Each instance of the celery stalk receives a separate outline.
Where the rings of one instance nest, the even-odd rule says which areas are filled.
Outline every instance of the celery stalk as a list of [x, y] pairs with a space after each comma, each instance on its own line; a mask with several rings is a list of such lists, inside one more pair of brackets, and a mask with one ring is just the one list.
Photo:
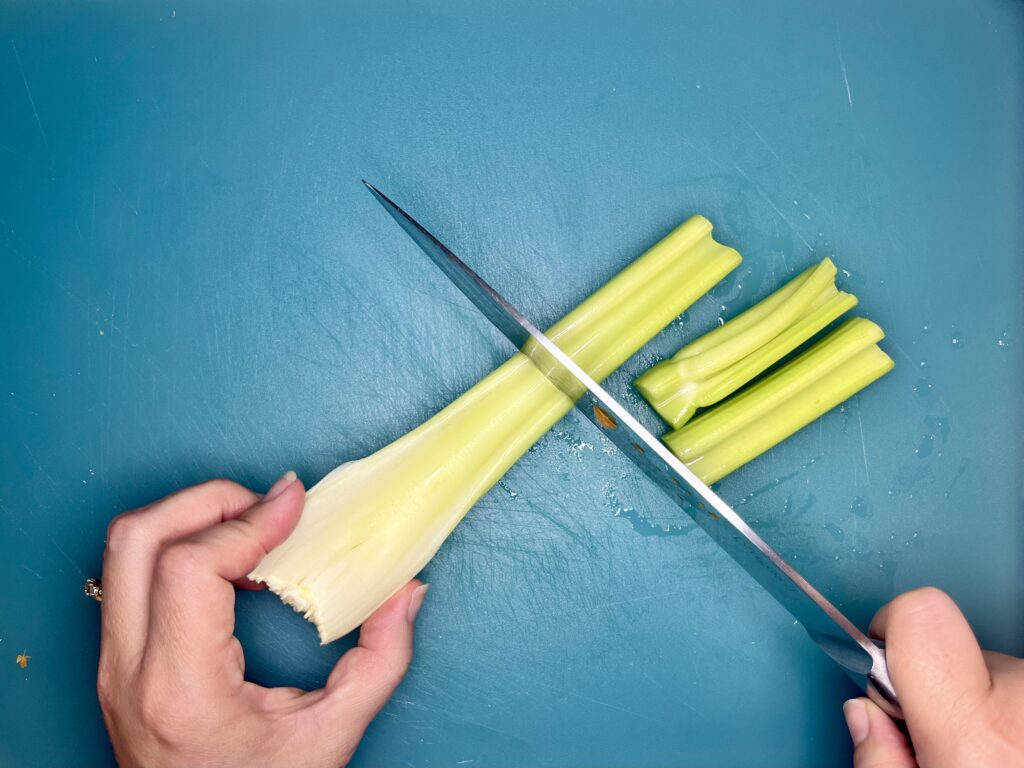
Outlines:
[[809, 268], [771, 295], [727, 323], [686, 346], [670, 359], [656, 365], [635, 380], [635, 386], [669, 424], [678, 429], [690, 419], [698, 408], [709, 406], [723, 399], [809, 339], [816, 333], [856, 304], [856, 297], [838, 290], [835, 285], [836, 267], [828, 258]]
[[664, 438], [668, 447], [706, 483], [715, 482], [791, 435], [888, 372], [895, 363], [876, 345], [885, 335], [880, 327], [864, 318], [853, 318], [783, 367]]
[[[423, 568], [473, 504], [502, 476], [521, 455], [572, 407], [572, 400], [551, 384], [526, 356], [517, 354], [431, 419], [369, 457], [339, 466], [308, 491], [302, 519], [286, 541], [266, 556], [249, 578], [266, 584], [285, 601], [314, 622], [324, 644], [349, 632]], [[595, 379], [602, 380], [738, 264], [739, 253], [712, 240], [710, 222], [700, 216], [689, 219], [611, 280], [550, 329], [549, 336]]]

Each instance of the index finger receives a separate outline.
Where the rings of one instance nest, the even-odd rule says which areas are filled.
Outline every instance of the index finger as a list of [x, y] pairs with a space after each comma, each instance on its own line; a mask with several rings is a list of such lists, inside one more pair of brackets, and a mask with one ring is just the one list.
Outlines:
[[234, 592], [231, 581], [250, 572], [267, 553], [287, 537], [297, 524], [304, 503], [304, 491], [301, 481], [296, 479], [240, 516], [199, 532], [166, 548], [158, 559], [152, 589], [152, 605], [146, 649], [146, 665], [163, 670], [164, 679], [180, 678], [187, 669], [189, 679], [210, 680], [223, 674], [237, 672], [237, 682], [241, 684], [241, 669], [226, 662], [223, 652], [237, 653], [234, 637]]
[[104, 597], [102, 605], [102, 641], [104, 648], [130, 657], [140, 652], [144, 645], [149, 611], [149, 595], [156, 558], [160, 550], [170, 542], [224, 520], [236, 517], [257, 502], [259, 497], [247, 488], [226, 480], [214, 480], [187, 488], [142, 508], [117, 515], [109, 526], [102, 570]]

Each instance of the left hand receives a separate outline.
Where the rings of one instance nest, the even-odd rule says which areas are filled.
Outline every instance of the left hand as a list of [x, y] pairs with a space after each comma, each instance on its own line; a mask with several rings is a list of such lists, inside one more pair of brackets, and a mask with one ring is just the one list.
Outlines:
[[146, 507], [117, 516], [110, 525], [104, 558], [101, 645], [97, 689], [104, 716], [120, 766], [289, 766], [295, 768], [323, 768], [343, 765], [351, 758], [366, 727], [392, 694], [408, 668], [413, 651], [413, 623], [426, 588], [414, 580], [373, 614], [361, 628], [359, 646], [342, 656], [323, 689], [307, 692], [294, 688], [265, 688], [245, 680], [243, 650], [234, 634], [234, 585], [246, 586], [245, 577], [267, 553], [285, 539], [297, 524], [306, 497], [302, 483], [288, 472], [262, 497], [230, 481], [217, 480], [186, 489]]

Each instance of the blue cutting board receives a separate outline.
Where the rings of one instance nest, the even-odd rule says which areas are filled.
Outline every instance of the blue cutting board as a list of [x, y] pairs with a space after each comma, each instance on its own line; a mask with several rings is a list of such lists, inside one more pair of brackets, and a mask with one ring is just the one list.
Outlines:
[[[105, 527], [112, 515], [208, 477], [225, 476], [261, 489], [291, 466], [310, 484], [338, 463], [372, 452], [428, 417], [506, 357], [510, 350], [411, 244], [358, 183], [366, 176], [415, 214], [539, 322], [552, 322], [688, 215], [703, 212], [745, 263], [615, 376], [610, 385], [654, 423], [627, 385], [635, 373], [748, 305], [815, 260], [832, 255], [863, 313], [884, 326], [895, 372], [720, 485], [721, 494], [861, 625], [894, 593], [928, 583], [950, 591], [990, 648], [1024, 653], [1022, 554], [1022, 136], [1023, 9], [1016, 3], [619, 3], [205, 3], [175, 0], [156, 4], [7, 3], [0, 12], [0, 710], [0, 765], [111, 765], [93, 688], [99, 613], [80, 585], [99, 572]], [[672, 531], [666, 503], [577, 416], [568, 416], [472, 511], [424, 573], [433, 586], [418, 626], [416, 661], [405, 683], [369, 731], [355, 766], [843, 765], [850, 752], [839, 705], [855, 690], [780, 608], [699, 531]], [[348, 642], [319, 648], [312, 628], [267, 593], [240, 597], [238, 626], [254, 681], [317, 686]]]

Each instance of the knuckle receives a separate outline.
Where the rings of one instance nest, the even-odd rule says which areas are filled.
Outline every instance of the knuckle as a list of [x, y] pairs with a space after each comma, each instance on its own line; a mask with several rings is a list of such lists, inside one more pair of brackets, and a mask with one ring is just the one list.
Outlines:
[[184, 695], [166, 680], [158, 684], [142, 685], [137, 695], [137, 714], [138, 722], [147, 733], [166, 743], [173, 742], [194, 730], [196, 716], [194, 708], [194, 699]]
[[374, 668], [374, 677], [379, 683], [381, 688], [387, 690], [394, 689], [404, 678], [411, 660], [407, 655], [397, 656], [391, 656], [378, 653], [373, 653], [370, 658], [370, 663]]
[[224, 478], [217, 478], [200, 483], [193, 489], [198, 496], [210, 499], [217, 503], [227, 506], [231, 506], [238, 503], [255, 503], [257, 497], [252, 491], [239, 484]]
[[162, 577], [174, 578], [189, 573], [194, 572], [196, 567], [202, 560], [200, 548], [197, 544], [187, 541], [183, 541], [171, 545], [165, 548], [158, 557], [156, 568], [158, 574]]
[[113, 550], [120, 549], [128, 542], [143, 537], [142, 529], [146, 525], [141, 515], [136, 512], [125, 512], [113, 517], [107, 528], [106, 540], [108, 549]]
[[175, 708], [174, 699], [161, 690], [150, 687], [141, 693], [138, 704], [138, 714], [139, 724], [148, 732], [158, 737], [166, 738], [173, 735], [173, 725], [175, 721]]
[[927, 586], [904, 593], [893, 600], [890, 609], [892, 621], [901, 623], [920, 615], [932, 614], [938, 611], [944, 611], [954, 604], [951, 598], [944, 592], [936, 587]]
[[195, 489], [213, 494], [222, 495], [235, 494], [241, 492], [249, 492], [244, 487], [226, 478], [216, 478], [202, 482]]
[[101, 656], [97, 670], [96, 689], [98, 698], [101, 708], [105, 711], [109, 711], [113, 705], [114, 699], [114, 682], [112, 678], [112, 672], [110, 662], [103, 656]]

